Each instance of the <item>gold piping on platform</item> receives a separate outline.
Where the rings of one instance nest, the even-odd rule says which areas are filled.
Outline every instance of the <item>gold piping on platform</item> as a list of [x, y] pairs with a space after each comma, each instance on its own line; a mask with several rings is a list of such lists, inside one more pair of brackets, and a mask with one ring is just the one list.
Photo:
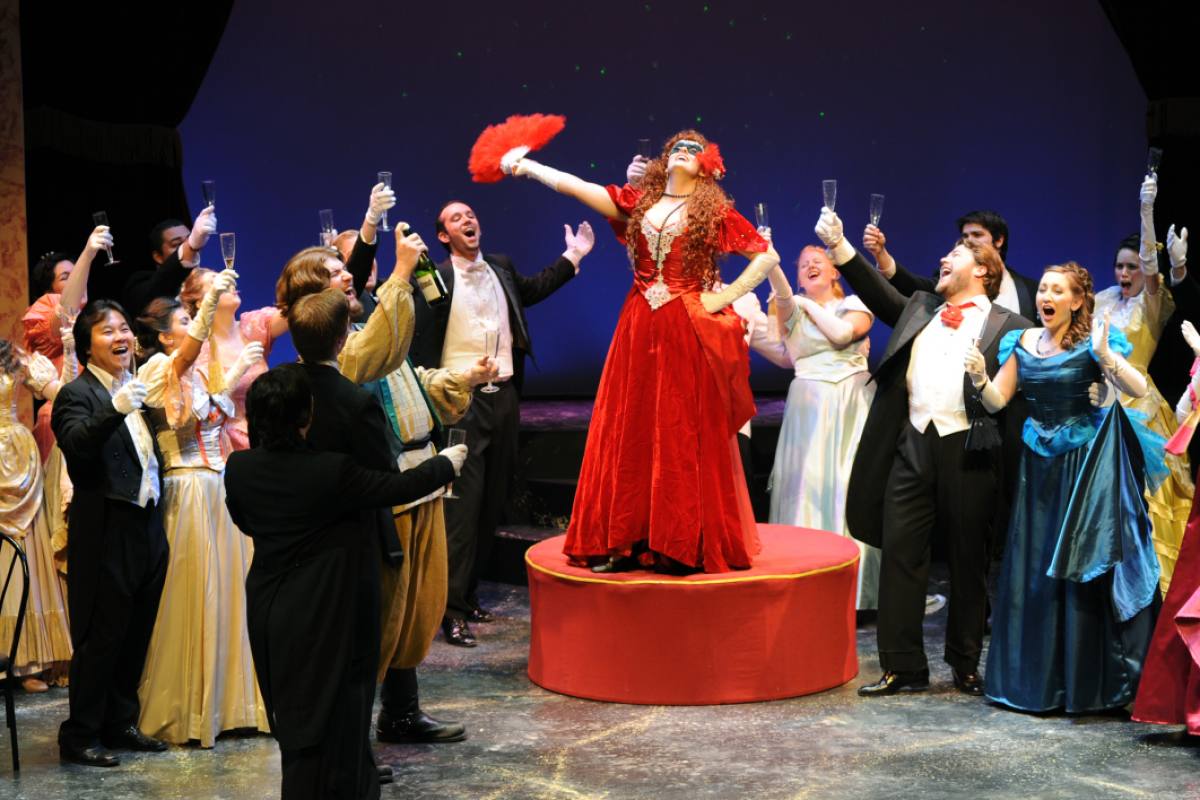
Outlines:
[[747, 582], [776, 579], [796, 579], [827, 572], [843, 569], [859, 561], [859, 554], [846, 563], [795, 574], [767, 575], [717, 579], [698, 581], [673, 581], [658, 579], [619, 581], [608, 579], [572, 576], [556, 572], [533, 563], [527, 550], [525, 556], [526, 563], [537, 570], [553, 576], [576, 582], [627, 585], [657, 584], [662, 585], [691, 586]]

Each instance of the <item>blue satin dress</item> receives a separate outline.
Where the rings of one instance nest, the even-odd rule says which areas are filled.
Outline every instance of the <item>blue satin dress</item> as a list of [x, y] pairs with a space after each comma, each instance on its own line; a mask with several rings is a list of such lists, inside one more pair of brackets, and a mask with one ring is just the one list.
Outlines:
[[[1020, 331], [1012, 331], [1001, 341], [1001, 363], [1015, 353], [1020, 385], [1031, 411], [1023, 432], [1024, 448], [993, 620], [985, 678], [985, 696], [1020, 710], [1083, 712], [1122, 707], [1134, 700], [1155, 623], [1159, 570], [1143, 495], [1146, 481], [1159, 482], [1167, 475], [1162, 450], [1165, 442], [1116, 404], [1104, 409], [1091, 406], [1087, 388], [1104, 379], [1089, 342], [1049, 358], [1036, 357], [1019, 345]], [[1115, 328], [1110, 332], [1110, 350], [1125, 355], [1131, 349], [1123, 334]]]

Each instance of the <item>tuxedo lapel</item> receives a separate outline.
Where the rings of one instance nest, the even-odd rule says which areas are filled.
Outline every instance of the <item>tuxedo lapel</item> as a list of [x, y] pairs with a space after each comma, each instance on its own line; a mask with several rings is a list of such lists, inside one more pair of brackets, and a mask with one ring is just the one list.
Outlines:
[[993, 304], [984, 328], [981, 334], [979, 348], [980, 353], [986, 353], [992, 346], [1002, 330], [1008, 312], [1003, 311], [998, 305]]
[[901, 350], [908, 344], [933, 320], [935, 309], [942, 303], [941, 298], [935, 295], [923, 295], [913, 312], [903, 324], [898, 332], [891, 337], [888, 347], [881, 360], [881, 365]]
[[452, 298], [455, 282], [455, 271], [449, 258], [447, 260], [438, 265], [437, 268], [442, 278], [446, 288], [448, 300]]
[[[85, 367], [82, 371], [81, 378], [86, 381], [99, 401], [103, 405], [112, 403], [112, 397], [109, 392], [101, 383], [98, 378]], [[127, 425], [123, 423], [118, 429], [118, 433], [124, 442], [126, 447], [135, 460], [140, 463], [135, 444]]]
[[519, 345], [529, 341], [528, 331], [526, 330], [523, 315], [520, 310], [519, 296], [512, 273], [497, 266], [494, 261], [485, 257], [492, 269], [493, 274], [497, 276], [506, 296], [508, 305], [510, 329], [515, 326], [520, 335]]

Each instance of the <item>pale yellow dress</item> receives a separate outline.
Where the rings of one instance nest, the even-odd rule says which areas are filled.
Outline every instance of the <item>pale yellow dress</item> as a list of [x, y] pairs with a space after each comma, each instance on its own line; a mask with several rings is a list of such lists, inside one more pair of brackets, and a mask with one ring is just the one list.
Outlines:
[[[26, 616], [14, 663], [14, 673], [19, 676], [35, 675], [49, 669], [48, 681], [60, 676], [64, 682], [73, 651], [66, 602], [55, 563], [45, 505], [43, 476], [39, 451], [33, 433], [18, 420], [18, 395], [22, 382], [38, 397], [46, 386], [58, 379], [57, 369], [43, 355], [29, 354], [23, 376], [0, 373], [0, 529], [17, 539], [25, 551], [30, 575]], [[12, 580], [0, 611], [0, 649], [6, 654], [10, 652], [24, 582], [20, 566], [12, 563], [15, 557], [7, 546], [0, 557], [0, 586], [8, 579], [10, 565], [14, 567]]]
[[236, 729], [269, 730], [249, 645], [244, 582], [252, 560], [252, 542], [236, 528], [225, 505], [224, 470], [230, 447], [223, 427], [235, 409], [227, 391], [209, 395], [206, 372], [198, 365], [180, 379], [167, 355], [157, 354], [141, 367], [138, 376], [148, 387], [147, 401], [164, 464], [163, 518], [170, 550], [170, 560], [139, 691], [141, 706], [139, 728], [146, 734], [179, 745], [195, 739], [204, 747], [213, 747], [220, 732]]
[[[1156, 350], [1167, 321], [1176, 308], [1168, 287], [1161, 285], [1157, 294], [1151, 296], [1145, 291], [1127, 301], [1122, 301], [1120, 287], [1112, 287], [1096, 294], [1095, 319], [1102, 320], [1107, 310], [1112, 309], [1111, 324], [1123, 331], [1134, 349], [1127, 359], [1146, 379], [1149, 391], [1142, 399], [1120, 394], [1120, 402], [1126, 408], [1135, 410], [1147, 416], [1147, 425], [1154, 431], [1169, 440], [1179, 426], [1174, 411], [1166, 402], [1147, 372], [1148, 365]], [[1161, 569], [1160, 588], [1164, 596], [1168, 590], [1191, 508], [1194, 491], [1187, 455], [1177, 456], [1167, 453], [1165, 458], [1171, 474], [1154, 494], [1147, 493], [1154, 545]]]

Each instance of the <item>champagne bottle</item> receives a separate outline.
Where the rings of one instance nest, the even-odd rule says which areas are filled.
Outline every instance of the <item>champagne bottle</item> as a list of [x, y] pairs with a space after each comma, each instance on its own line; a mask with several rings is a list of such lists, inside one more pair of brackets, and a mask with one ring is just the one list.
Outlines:
[[[448, 292], [442, 279], [435, 265], [425, 252], [422, 251], [413, 274], [426, 300], [430, 306], [436, 306], [448, 300]], [[407, 236], [412, 234], [411, 227], [405, 226], [402, 235]]]

